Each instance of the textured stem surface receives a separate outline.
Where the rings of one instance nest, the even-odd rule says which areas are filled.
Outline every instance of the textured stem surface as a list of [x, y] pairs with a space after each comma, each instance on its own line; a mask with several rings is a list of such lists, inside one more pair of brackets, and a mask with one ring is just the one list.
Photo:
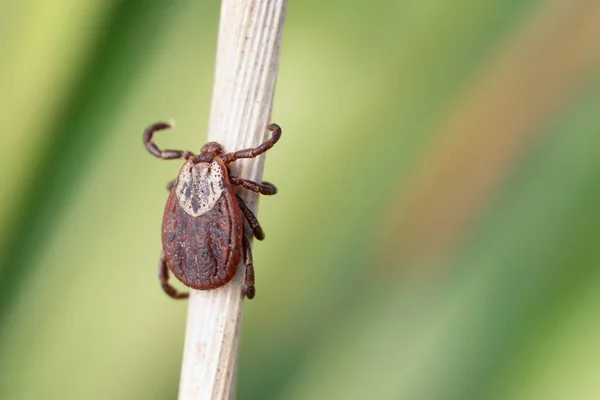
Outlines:
[[[258, 145], [267, 139], [267, 128], [270, 118], [287, 0], [223, 0], [221, 11], [215, 79], [209, 129], [209, 140], [221, 143], [227, 152]], [[180, 400], [203, 399], [229, 399], [234, 397], [237, 354], [244, 297], [243, 293], [244, 267], [241, 263], [234, 279], [224, 287], [207, 291], [191, 291], [188, 314], [179, 396]], [[232, 175], [261, 182], [265, 155], [253, 159], [236, 161], [231, 165]], [[252, 210], [256, 213], [257, 195], [243, 190], [241, 195]], [[260, 298], [260, 287], [256, 297]]]

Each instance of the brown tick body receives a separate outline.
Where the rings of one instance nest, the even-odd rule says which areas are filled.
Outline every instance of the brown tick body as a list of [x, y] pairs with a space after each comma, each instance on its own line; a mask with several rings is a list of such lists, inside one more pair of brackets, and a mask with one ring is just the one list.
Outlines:
[[255, 281], [251, 250], [248, 238], [244, 232], [244, 218], [258, 240], [264, 239], [264, 233], [255, 216], [242, 199], [234, 193], [234, 185], [266, 195], [274, 195], [277, 191], [275, 186], [266, 182], [258, 183], [230, 175], [227, 164], [241, 158], [253, 158], [269, 150], [281, 137], [281, 128], [275, 124], [268, 125], [273, 137], [257, 147], [224, 154], [222, 146], [214, 141], [205, 144], [198, 155], [188, 151], [174, 150], [160, 150], [152, 140], [153, 134], [157, 131], [170, 128], [168, 123], [156, 123], [145, 130], [143, 138], [146, 148], [154, 156], [164, 159], [186, 159], [177, 179], [166, 186], [170, 192], [163, 217], [162, 230], [163, 250], [159, 265], [159, 278], [163, 289], [170, 297], [178, 299], [187, 298], [189, 293], [181, 293], [168, 283], [170, 269], [177, 278], [188, 287], [200, 290], [212, 289], [225, 285], [233, 278], [242, 255], [246, 266], [245, 283], [245, 294], [251, 300], [255, 294]]

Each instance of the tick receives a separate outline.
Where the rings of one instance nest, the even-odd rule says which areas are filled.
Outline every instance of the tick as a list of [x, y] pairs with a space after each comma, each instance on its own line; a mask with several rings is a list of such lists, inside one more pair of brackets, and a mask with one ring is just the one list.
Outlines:
[[144, 131], [143, 139], [146, 149], [153, 155], [164, 160], [181, 159], [185, 160], [176, 180], [167, 183], [167, 188], [170, 192], [162, 221], [162, 252], [159, 264], [159, 277], [161, 285], [166, 294], [175, 299], [187, 298], [189, 293], [178, 292], [169, 282], [169, 269], [184, 284], [192, 289], [205, 290], [217, 288], [226, 284], [234, 277], [242, 255], [245, 266], [245, 296], [251, 300], [255, 294], [255, 277], [251, 250], [248, 235], [244, 229], [244, 219], [257, 240], [263, 240], [265, 235], [256, 217], [241, 198], [235, 194], [234, 185], [265, 195], [273, 195], [277, 193], [276, 187], [266, 182], [259, 183], [231, 175], [228, 164], [243, 158], [254, 158], [272, 148], [281, 136], [281, 127], [271, 123], [267, 128], [272, 133], [272, 137], [257, 147], [225, 153], [222, 146], [215, 142], [206, 143], [197, 155], [189, 151], [175, 150], [161, 150], [152, 140], [154, 133], [172, 127], [167, 123], [155, 123]]

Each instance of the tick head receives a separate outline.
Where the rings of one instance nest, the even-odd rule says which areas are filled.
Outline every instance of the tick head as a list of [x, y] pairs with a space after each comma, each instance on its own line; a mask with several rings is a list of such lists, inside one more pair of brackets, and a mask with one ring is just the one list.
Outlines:
[[208, 154], [214, 156], [218, 156], [224, 153], [222, 146], [219, 143], [215, 142], [208, 142], [201, 148], [200, 152], [203, 154]]

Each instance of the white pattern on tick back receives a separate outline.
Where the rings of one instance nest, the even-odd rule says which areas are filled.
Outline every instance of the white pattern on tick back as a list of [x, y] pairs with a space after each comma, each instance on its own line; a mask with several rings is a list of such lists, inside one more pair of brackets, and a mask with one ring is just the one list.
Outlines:
[[224, 177], [221, 167], [218, 162], [214, 161], [211, 163], [199, 163], [195, 165], [189, 160], [180, 171], [176, 192], [180, 207], [186, 212], [193, 217], [197, 217], [212, 209], [221, 196], [224, 190]]

